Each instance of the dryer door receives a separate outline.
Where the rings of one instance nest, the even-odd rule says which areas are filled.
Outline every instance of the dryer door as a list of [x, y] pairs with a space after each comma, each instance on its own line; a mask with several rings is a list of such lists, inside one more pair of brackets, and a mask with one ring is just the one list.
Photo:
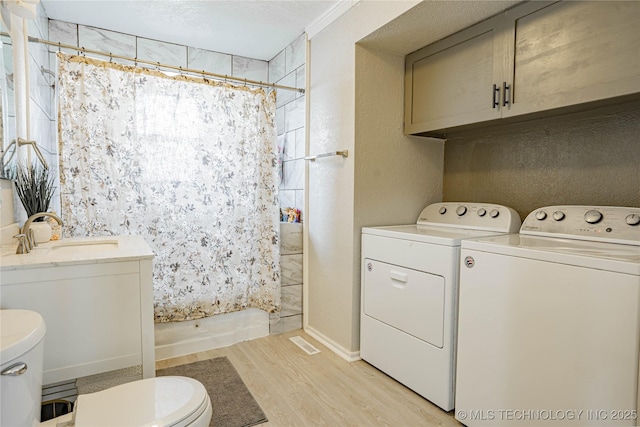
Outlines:
[[443, 347], [445, 283], [444, 277], [369, 259], [365, 259], [364, 278], [364, 314], [371, 317], [440, 348]]

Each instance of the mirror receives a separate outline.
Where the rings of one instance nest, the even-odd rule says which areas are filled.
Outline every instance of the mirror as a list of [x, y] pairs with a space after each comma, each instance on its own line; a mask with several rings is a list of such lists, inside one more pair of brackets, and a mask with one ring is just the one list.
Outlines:
[[[10, 37], [6, 33], [6, 29], [3, 24], [1, 28], [3, 35], [0, 36], [0, 101], [0, 146], [2, 153], [16, 137], [15, 134], [15, 115], [14, 96], [13, 73], [12, 43]], [[0, 166], [0, 178], [6, 178], [5, 171], [7, 165], [3, 162]], [[5, 159], [10, 157], [11, 153], [7, 153]]]

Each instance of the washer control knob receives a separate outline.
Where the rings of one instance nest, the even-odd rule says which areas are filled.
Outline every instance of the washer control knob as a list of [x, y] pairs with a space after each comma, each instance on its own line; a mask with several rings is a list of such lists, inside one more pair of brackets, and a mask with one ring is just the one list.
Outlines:
[[603, 217], [601, 213], [599, 211], [595, 210], [590, 210], [585, 213], [584, 218], [587, 223], [591, 224], [595, 224], [601, 221]]
[[552, 216], [555, 221], [562, 221], [564, 218], [565, 220], [565, 214], [561, 211], [555, 211]]
[[535, 215], [535, 218], [539, 220], [543, 220], [547, 218], [547, 215], [545, 211], [539, 210], [541, 211], [537, 211]]
[[626, 218], [626, 223], [629, 225], [634, 226], [640, 224], [640, 214], [629, 214]]
[[478, 216], [482, 217], [486, 215], [486, 210], [484, 208], [480, 208], [479, 210], [478, 208], [477, 214]]
[[442, 215], [444, 215], [447, 211], [446, 207], [442, 206], [444, 207], [442, 207], [439, 209], [439, 213]]
[[500, 212], [496, 209], [492, 209], [489, 214], [491, 218], [497, 218], [499, 216]]
[[462, 216], [466, 214], [467, 210], [468, 209], [464, 206], [460, 206], [456, 209], [456, 213], [458, 216]]

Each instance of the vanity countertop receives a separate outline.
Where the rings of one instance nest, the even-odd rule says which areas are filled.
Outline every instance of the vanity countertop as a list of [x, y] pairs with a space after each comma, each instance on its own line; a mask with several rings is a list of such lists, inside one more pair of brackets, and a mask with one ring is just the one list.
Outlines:
[[142, 236], [134, 235], [121, 235], [117, 236], [70, 238], [65, 238], [40, 244], [28, 254], [15, 254], [16, 245], [2, 245], [0, 261], [0, 271], [6, 271], [31, 268], [54, 267], [52, 266], [100, 263], [132, 260], [151, 259], [155, 255]]

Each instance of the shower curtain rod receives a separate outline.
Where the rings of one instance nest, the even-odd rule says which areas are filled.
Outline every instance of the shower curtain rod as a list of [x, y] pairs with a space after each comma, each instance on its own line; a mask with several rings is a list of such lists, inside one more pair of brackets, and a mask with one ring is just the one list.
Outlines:
[[[58, 47], [58, 49], [64, 48], [82, 52], [90, 53], [109, 57], [111, 59], [121, 59], [136, 63], [142, 63], [159, 67], [166, 68], [197, 75], [213, 77], [220, 80], [229, 80], [236, 81], [241, 83], [264, 87], [271, 87], [277, 89], [296, 91], [303, 94], [305, 93], [305, 89], [281, 85], [248, 79], [219, 74], [205, 71], [186, 68], [135, 58], [108, 53], [71, 45], [63, 44], [59, 42], [54, 42], [29, 36], [27, 41]], [[9, 36], [9, 34], [2, 32], [0, 35]]]

